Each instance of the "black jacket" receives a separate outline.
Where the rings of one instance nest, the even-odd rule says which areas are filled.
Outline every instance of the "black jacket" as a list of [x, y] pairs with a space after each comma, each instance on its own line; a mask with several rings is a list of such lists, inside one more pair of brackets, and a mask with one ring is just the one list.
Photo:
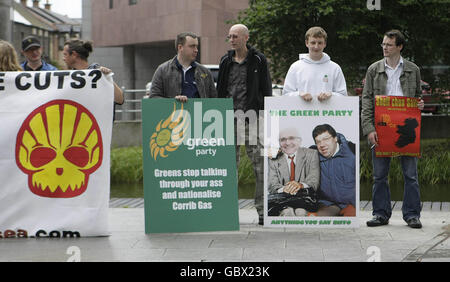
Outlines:
[[[264, 96], [272, 96], [272, 86], [270, 73], [268, 69], [267, 61], [264, 55], [253, 47], [247, 44], [248, 51], [247, 86], [247, 108], [244, 110], [250, 110], [250, 109], [258, 111], [264, 109]], [[225, 98], [229, 96], [227, 88], [230, 68], [232, 62], [232, 58], [235, 52], [234, 50], [230, 50], [227, 54], [222, 57], [220, 62], [217, 86], [218, 98]]]

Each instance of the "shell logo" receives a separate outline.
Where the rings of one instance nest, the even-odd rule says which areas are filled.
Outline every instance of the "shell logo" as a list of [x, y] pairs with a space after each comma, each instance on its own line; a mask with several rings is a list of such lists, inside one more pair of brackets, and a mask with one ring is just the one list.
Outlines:
[[186, 136], [185, 134], [189, 124], [188, 112], [183, 109], [183, 103], [181, 106], [181, 110], [176, 110], [176, 105], [175, 103], [173, 111], [166, 120], [161, 120], [156, 127], [155, 130], [150, 139], [150, 151], [152, 158], [156, 161], [158, 156], [164, 158], [168, 157], [167, 152], [172, 152], [178, 149], [179, 146], [183, 141]]
[[83, 106], [70, 100], [54, 100], [38, 107], [24, 121], [17, 136], [15, 153], [17, 166], [28, 176], [28, 185], [31, 192], [39, 196], [53, 198], [70, 198], [79, 196], [87, 190], [89, 176], [102, 164], [103, 148], [101, 133], [95, 117]]

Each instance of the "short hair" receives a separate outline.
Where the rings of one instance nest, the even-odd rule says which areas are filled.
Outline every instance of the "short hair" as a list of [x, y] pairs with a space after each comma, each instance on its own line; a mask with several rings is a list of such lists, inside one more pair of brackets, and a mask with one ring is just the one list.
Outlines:
[[241, 33], [245, 35], [248, 36], [249, 36], [249, 32], [248, 27], [243, 24], [237, 24], [233, 25], [230, 29], [230, 30], [233, 29], [233, 28], [238, 30], [240, 34]]
[[317, 136], [325, 132], [328, 132], [332, 137], [336, 137], [337, 135], [336, 131], [335, 130], [331, 125], [327, 124], [321, 124], [323, 125], [319, 125], [314, 128], [312, 134], [314, 141], [315, 142], [316, 142], [315, 139]]
[[64, 45], [67, 45], [69, 49], [69, 54], [71, 54], [74, 50], [79, 55], [81, 59], [86, 60], [89, 56], [89, 55], [93, 50], [93, 42], [91, 41], [86, 41], [78, 39], [73, 39], [66, 41]]
[[327, 40], [327, 34], [325, 30], [322, 27], [316, 26], [314, 27], [309, 28], [305, 34], [305, 40], [308, 41], [310, 37], [316, 37], [320, 38], [321, 37], [325, 39], [325, 43]]
[[395, 38], [395, 42], [396, 46], [397, 46], [403, 45], [403, 49], [404, 49], [406, 42], [404, 35], [398, 30], [394, 29], [392, 30], [390, 30], [385, 33], [384, 36], [386, 36], [391, 39], [394, 38]]
[[191, 32], [185, 32], [178, 34], [175, 41], [175, 50], [178, 51], [178, 45], [184, 45], [186, 41], [186, 37], [188, 36], [193, 38], [194, 39], [198, 38], [198, 37], [195, 33]]

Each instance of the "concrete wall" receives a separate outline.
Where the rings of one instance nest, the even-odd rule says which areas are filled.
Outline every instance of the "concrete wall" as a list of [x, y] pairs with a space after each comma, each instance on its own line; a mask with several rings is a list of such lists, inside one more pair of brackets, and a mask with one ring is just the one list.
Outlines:
[[113, 8], [110, 8], [110, 0], [97, 0], [92, 2], [92, 13], [96, 15], [92, 19], [92, 37], [98, 46], [121, 46], [173, 41], [177, 34], [184, 31], [191, 31], [197, 33], [201, 38], [200, 44], [204, 47], [199, 60], [205, 64], [216, 64], [229, 47], [224, 41], [230, 25], [226, 24], [227, 20], [235, 19], [239, 11], [248, 7], [248, 0], [156, 0], [138, 1], [136, 5], [129, 5], [129, 0], [115, 0]]
[[[171, 58], [175, 55], [174, 41], [177, 34], [184, 31], [192, 31], [200, 35], [200, 51], [197, 60], [204, 64], [218, 64], [221, 56], [231, 47], [224, 41], [230, 26], [224, 22], [236, 18], [239, 11], [248, 7], [248, 0], [154, 0], [138, 1], [136, 5], [129, 5], [129, 0], [113, 0], [113, 9], [110, 9], [110, 0], [83, 0], [82, 38], [93, 40], [95, 48], [89, 59], [90, 62], [97, 62], [112, 69], [115, 75], [114, 79], [116, 83], [129, 89], [144, 89], [146, 84], [151, 80], [156, 69], [161, 63]], [[134, 99], [132, 94], [125, 99]]]
[[12, 28], [10, 10], [11, 5], [12, 7], [12, 1], [14, 0], [0, 0], [0, 39], [5, 40], [10, 42], [11, 41], [12, 33]]
[[[96, 62], [113, 70], [114, 74], [114, 81], [120, 86], [124, 86], [128, 88], [134, 88], [134, 81], [132, 81], [132, 77], [128, 76], [129, 71], [124, 64], [123, 51], [124, 53], [123, 47], [108, 47], [102, 48], [97, 46], [96, 42], [94, 40], [94, 45], [95, 47], [89, 58], [89, 62]], [[82, 0], [82, 29], [81, 38], [85, 40], [92, 40], [92, 0]]]
[[168, 42], [163, 42], [155, 44], [141, 45], [137, 45], [135, 48], [135, 84], [137, 89], [144, 89], [146, 84], [151, 81], [154, 73], [159, 65], [175, 56], [174, 41], [170, 41]]
[[124, 147], [137, 146], [142, 146], [142, 131], [141, 122], [115, 122], [113, 128], [112, 132], [112, 136], [111, 147], [114, 148]]

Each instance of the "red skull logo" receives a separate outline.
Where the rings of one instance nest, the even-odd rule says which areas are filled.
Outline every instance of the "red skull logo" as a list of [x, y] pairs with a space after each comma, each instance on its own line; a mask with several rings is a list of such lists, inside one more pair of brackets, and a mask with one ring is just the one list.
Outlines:
[[89, 176], [102, 164], [103, 150], [101, 132], [94, 116], [84, 106], [69, 100], [54, 100], [43, 105], [33, 111], [24, 121], [17, 136], [16, 147], [16, 162], [18, 166], [28, 177], [29, 188], [34, 194], [45, 197], [58, 198], [67, 198], [79, 196], [87, 189]]

